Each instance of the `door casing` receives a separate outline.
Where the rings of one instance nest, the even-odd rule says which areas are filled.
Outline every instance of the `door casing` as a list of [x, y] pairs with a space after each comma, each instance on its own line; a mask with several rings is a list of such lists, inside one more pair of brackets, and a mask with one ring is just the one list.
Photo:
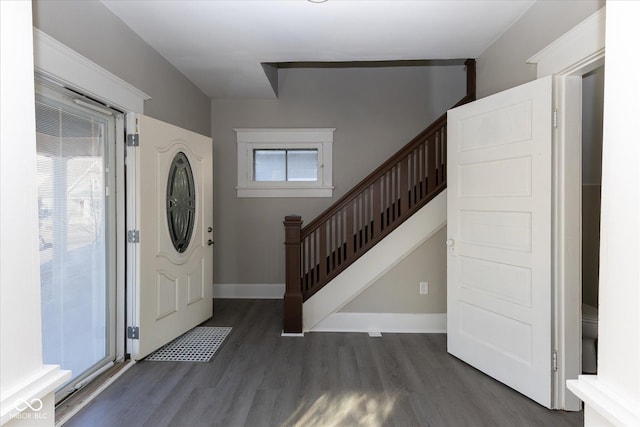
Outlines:
[[556, 110], [556, 127], [554, 131], [552, 163], [552, 202], [553, 210], [552, 237], [553, 317], [552, 322], [553, 344], [557, 354], [557, 370], [553, 383], [553, 397], [552, 408], [573, 411], [582, 410], [582, 402], [565, 386], [568, 379], [577, 379], [581, 372], [581, 301], [582, 297], [581, 280], [581, 166], [576, 160], [582, 157], [582, 76], [605, 64], [605, 6], [537, 53], [526, 62], [537, 64], [537, 78], [554, 75], [554, 103]]
[[537, 78], [553, 74], [555, 82], [554, 100], [556, 111], [556, 128], [554, 132], [552, 160], [552, 202], [553, 210], [552, 237], [553, 317], [552, 322], [553, 344], [557, 354], [557, 371], [553, 381], [553, 394], [552, 408], [573, 411], [582, 411], [582, 402], [565, 386], [568, 379], [576, 379], [581, 373], [581, 263], [581, 170], [575, 159], [581, 159], [582, 143], [581, 126], [582, 122], [581, 83], [582, 76], [605, 64], [605, 6], [533, 56], [526, 62], [537, 65]]
[[582, 403], [566, 386], [567, 380], [577, 378], [581, 373], [581, 261], [581, 169], [574, 159], [581, 159], [582, 145], [581, 125], [582, 117], [582, 76], [605, 64], [605, 6], [529, 59], [528, 63], [537, 64], [537, 78], [554, 75], [554, 105], [556, 121], [553, 138], [552, 169], [552, 304], [552, 344], [557, 353], [557, 369], [552, 382], [552, 408], [573, 411], [582, 410]]

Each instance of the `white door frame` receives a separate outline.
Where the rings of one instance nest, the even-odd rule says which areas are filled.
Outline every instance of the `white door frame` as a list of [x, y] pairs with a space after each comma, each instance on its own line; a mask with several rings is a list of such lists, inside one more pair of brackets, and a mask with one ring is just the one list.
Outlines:
[[554, 103], [557, 110], [557, 123], [553, 144], [553, 241], [554, 315], [553, 323], [554, 347], [557, 352], [557, 374], [554, 379], [553, 408], [576, 411], [581, 409], [581, 401], [566, 388], [566, 379], [577, 379], [581, 372], [581, 301], [582, 297], [581, 282], [581, 221], [576, 221], [581, 215], [581, 163], [575, 159], [581, 159], [582, 147], [581, 125], [582, 121], [582, 76], [604, 64], [605, 50], [605, 8], [603, 7], [527, 61], [537, 65], [537, 79], [551, 74], [555, 76], [556, 87]]
[[[94, 98], [125, 112], [143, 113], [144, 101], [151, 99], [151, 97], [38, 29], [33, 27], [34, 57], [34, 67], [37, 72], [53, 81], [75, 89]], [[130, 297], [126, 301], [127, 307], [125, 307], [125, 280], [126, 262], [124, 254], [126, 232], [124, 191], [125, 187], [124, 172], [124, 134], [122, 121], [118, 121], [116, 132], [116, 185], [117, 203], [116, 221], [117, 225], [116, 236], [116, 293], [117, 297], [116, 328], [116, 361], [125, 357], [125, 311], [131, 303]]]

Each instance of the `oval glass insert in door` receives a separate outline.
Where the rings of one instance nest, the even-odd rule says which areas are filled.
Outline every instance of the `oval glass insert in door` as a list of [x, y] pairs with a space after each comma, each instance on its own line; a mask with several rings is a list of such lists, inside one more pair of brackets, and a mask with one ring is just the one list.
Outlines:
[[189, 245], [195, 223], [196, 201], [194, 177], [190, 164], [186, 156], [183, 152], [178, 152], [175, 156], [169, 169], [169, 174], [167, 184], [167, 191], [166, 210], [169, 233], [172, 243], [177, 252], [184, 253]]

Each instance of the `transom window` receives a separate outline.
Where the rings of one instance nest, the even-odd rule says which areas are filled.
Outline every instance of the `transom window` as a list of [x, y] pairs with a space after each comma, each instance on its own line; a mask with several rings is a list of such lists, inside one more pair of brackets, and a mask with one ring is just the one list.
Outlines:
[[236, 129], [238, 149], [238, 180], [237, 193], [238, 197], [331, 197], [333, 189], [332, 184], [332, 146], [334, 129]]

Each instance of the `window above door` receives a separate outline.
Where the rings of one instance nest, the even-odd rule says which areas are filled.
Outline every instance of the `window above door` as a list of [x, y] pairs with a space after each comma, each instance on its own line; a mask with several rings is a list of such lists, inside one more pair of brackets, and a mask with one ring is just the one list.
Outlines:
[[235, 129], [237, 134], [238, 168], [237, 197], [333, 197], [332, 177], [332, 149], [334, 128], [262, 128], [252, 129]]

